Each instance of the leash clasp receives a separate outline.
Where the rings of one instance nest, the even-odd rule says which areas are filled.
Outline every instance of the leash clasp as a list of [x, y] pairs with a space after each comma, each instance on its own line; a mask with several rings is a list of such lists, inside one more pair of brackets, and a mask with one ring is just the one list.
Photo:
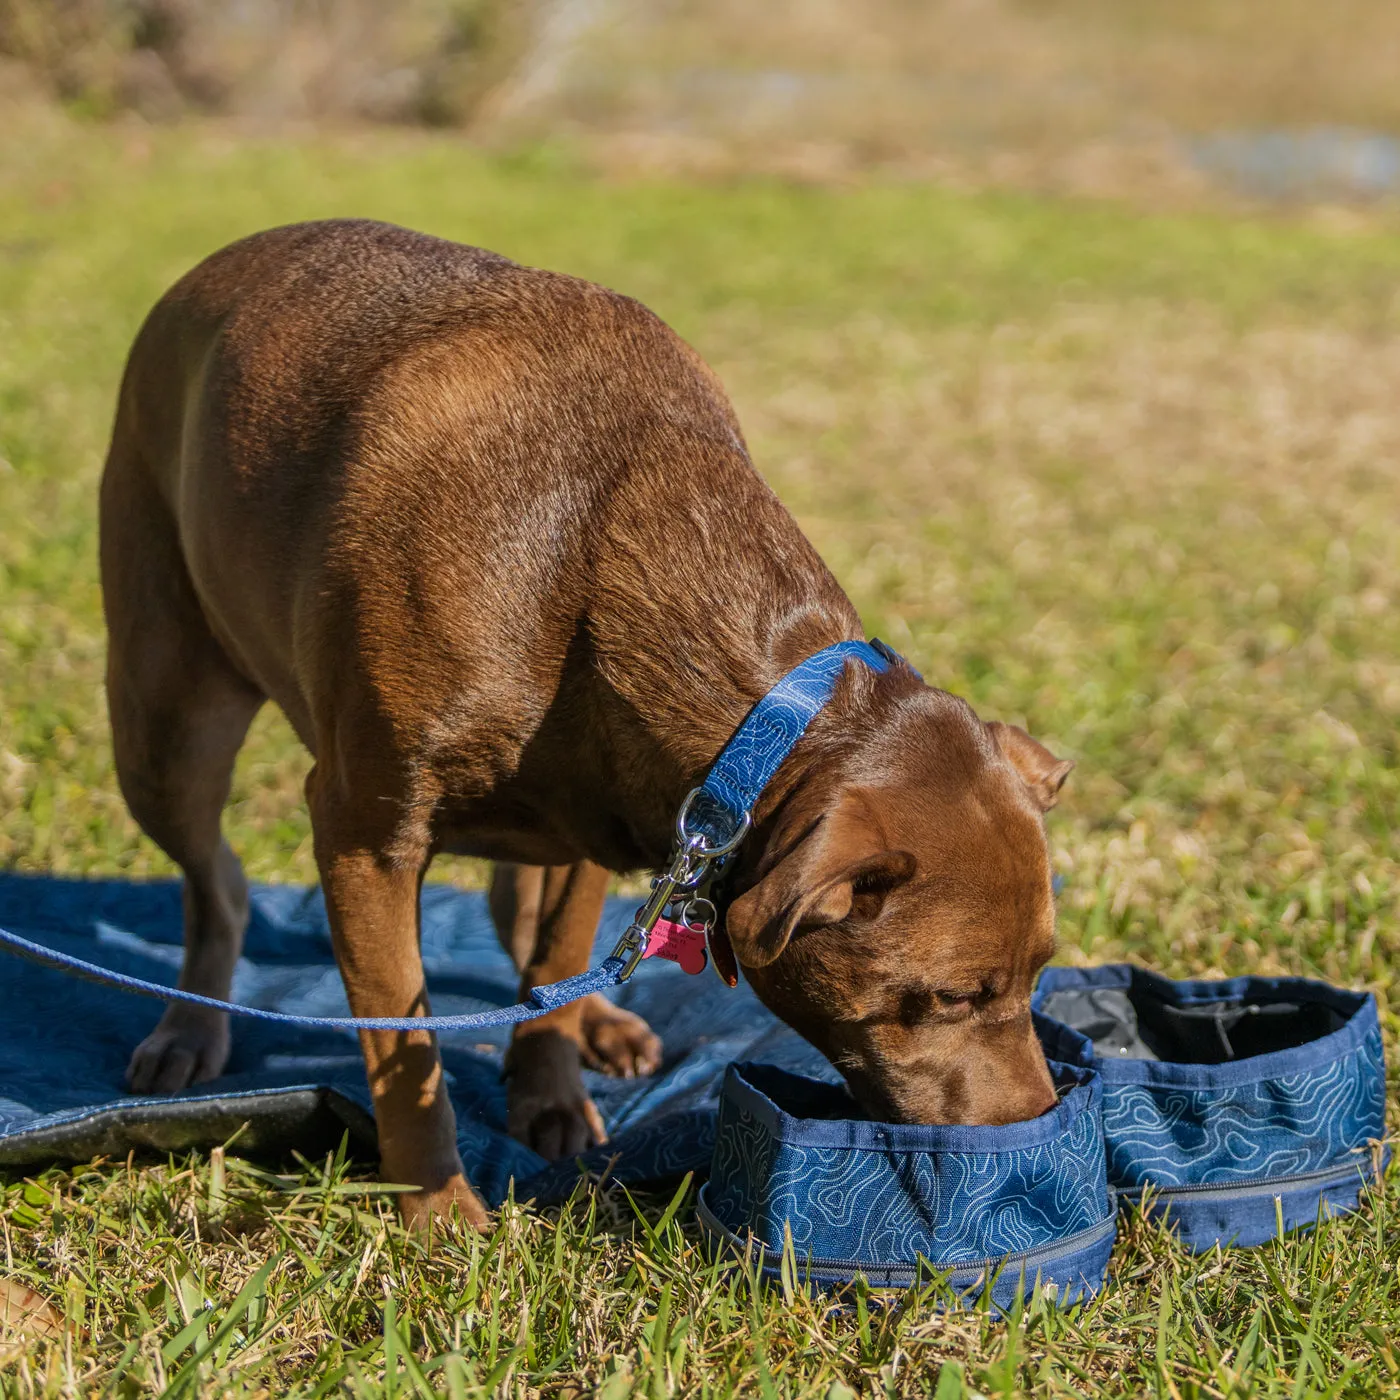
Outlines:
[[727, 857], [747, 835], [752, 821], [749, 811], [743, 812], [735, 830], [727, 839], [712, 845], [702, 831], [690, 829], [687, 823], [695, 801], [703, 790], [697, 787], [688, 794], [679, 811], [676, 823], [677, 840], [668, 870], [652, 878], [650, 893], [613, 949], [612, 956], [627, 960], [619, 976], [620, 981], [628, 980], [646, 955], [649, 937], [664, 912], [679, 895], [693, 890], [701, 883], [711, 866]]

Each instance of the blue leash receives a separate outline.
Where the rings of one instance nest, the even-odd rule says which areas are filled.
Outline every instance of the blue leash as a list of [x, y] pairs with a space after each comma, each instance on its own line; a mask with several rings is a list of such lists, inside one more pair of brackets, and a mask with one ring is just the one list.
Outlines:
[[0, 949], [92, 982], [168, 1002], [180, 1002], [265, 1021], [321, 1029], [443, 1032], [487, 1029], [532, 1020], [598, 991], [626, 982], [645, 954], [648, 934], [674, 897], [696, 887], [710, 867], [725, 860], [748, 832], [753, 804], [816, 716], [830, 699], [847, 660], [858, 659], [877, 672], [884, 672], [901, 659], [881, 642], [843, 641], [823, 649], [791, 670], [757, 703], [716, 760], [702, 786], [688, 796], [677, 821], [677, 848], [669, 871], [653, 879], [653, 891], [613, 951], [598, 967], [564, 980], [534, 988], [525, 1001], [475, 1014], [388, 1018], [318, 1017], [271, 1011], [224, 1001], [119, 973], [30, 941], [0, 927]]
[[255, 1019], [312, 1028], [395, 1031], [424, 1030], [443, 1031], [484, 1029], [534, 1019], [593, 992], [619, 985], [624, 959], [610, 956], [594, 969], [571, 978], [532, 989], [527, 1001], [474, 1014], [387, 1018], [323, 1017], [284, 1013], [231, 1003], [119, 973], [33, 942], [0, 927], [0, 944], [8, 951], [33, 962], [60, 970], [76, 977], [167, 1002], [182, 1002]]

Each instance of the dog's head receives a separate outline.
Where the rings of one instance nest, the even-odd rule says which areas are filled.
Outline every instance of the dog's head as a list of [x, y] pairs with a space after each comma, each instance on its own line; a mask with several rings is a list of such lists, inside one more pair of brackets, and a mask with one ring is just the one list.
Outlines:
[[[751, 839], [724, 925], [734, 952], [763, 1003], [821, 1050], [844, 1075], [862, 1107], [878, 1120], [919, 1123], [1001, 1124], [1034, 1117], [1053, 1105], [1057, 1097], [1030, 1018], [1030, 993], [1055, 944], [1051, 876], [1043, 822], [1071, 768], [1017, 727], [980, 721], [965, 702], [916, 682], [910, 673], [880, 683], [848, 666], [826, 740]], [[835, 740], [854, 726], [865, 730], [856, 744]]]

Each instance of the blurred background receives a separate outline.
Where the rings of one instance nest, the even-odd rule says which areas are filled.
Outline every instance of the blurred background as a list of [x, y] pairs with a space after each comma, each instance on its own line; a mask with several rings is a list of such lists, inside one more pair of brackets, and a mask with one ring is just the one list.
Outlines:
[[107, 119], [127, 112], [156, 123], [214, 114], [263, 131], [303, 122], [363, 121], [450, 128], [489, 144], [569, 138], [607, 164], [713, 172], [740, 168], [828, 178], [876, 167], [916, 176], [986, 180], [1098, 193], [1180, 198], [1213, 186], [1262, 198], [1375, 198], [1400, 193], [1400, 8], [1376, 0], [1012, 0], [589, 0], [0, 0], [0, 83], [50, 94], [73, 111]]
[[[1050, 832], [1061, 873], [1065, 957], [1141, 957], [1169, 971], [1311, 970], [1387, 990], [1400, 944], [1400, 616], [1400, 4], [1377, 0], [701, 0], [0, 0], [0, 866], [79, 873], [170, 874], [170, 865], [131, 824], [112, 777], [101, 675], [105, 645], [95, 567], [95, 495], [122, 358], [151, 302], [201, 257], [254, 228], [330, 214], [381, 217], [603, 282], [643, 299], [697, 346], [729, 386], [761, 470], [828, 559], [874, 631], [985, 715], [1019, 722], [1079, 764]], [[309, 760], [270, 709], [258, 721], [238, 768], [228, 831], [257, 879], [315, 879], [301, 785]], [[477, 884], [483, 871], [471, 862], [442, 865], [438, 876]]]

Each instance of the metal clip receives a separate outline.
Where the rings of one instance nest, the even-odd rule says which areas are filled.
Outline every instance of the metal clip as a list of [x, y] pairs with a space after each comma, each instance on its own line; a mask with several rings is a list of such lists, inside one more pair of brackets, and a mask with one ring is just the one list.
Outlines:
[[[711, 846], [702, 832], [688, 830], [686, 822], [694, 802], [703, 789], [696, 788], [688, 794], [677, 816], [677, 841], [669, 868], [652, 879], [650, 893], [613, 949], [612, 956], [626, 960], [618, 980], [627, 981], [646, 955], [648, 937], [663, 914], [678, 895], [696, 889], [711, 865], [729, 855], [746, 836], [752, 823], [749, 812], [743, 813], [737, 829], [725, 842]], [[714, 919], [714, 909], [708, 900], [693, 899], [686, 902], [687, 915], [691, 905], [703, 904], [710, 908], [708, 928]]]

